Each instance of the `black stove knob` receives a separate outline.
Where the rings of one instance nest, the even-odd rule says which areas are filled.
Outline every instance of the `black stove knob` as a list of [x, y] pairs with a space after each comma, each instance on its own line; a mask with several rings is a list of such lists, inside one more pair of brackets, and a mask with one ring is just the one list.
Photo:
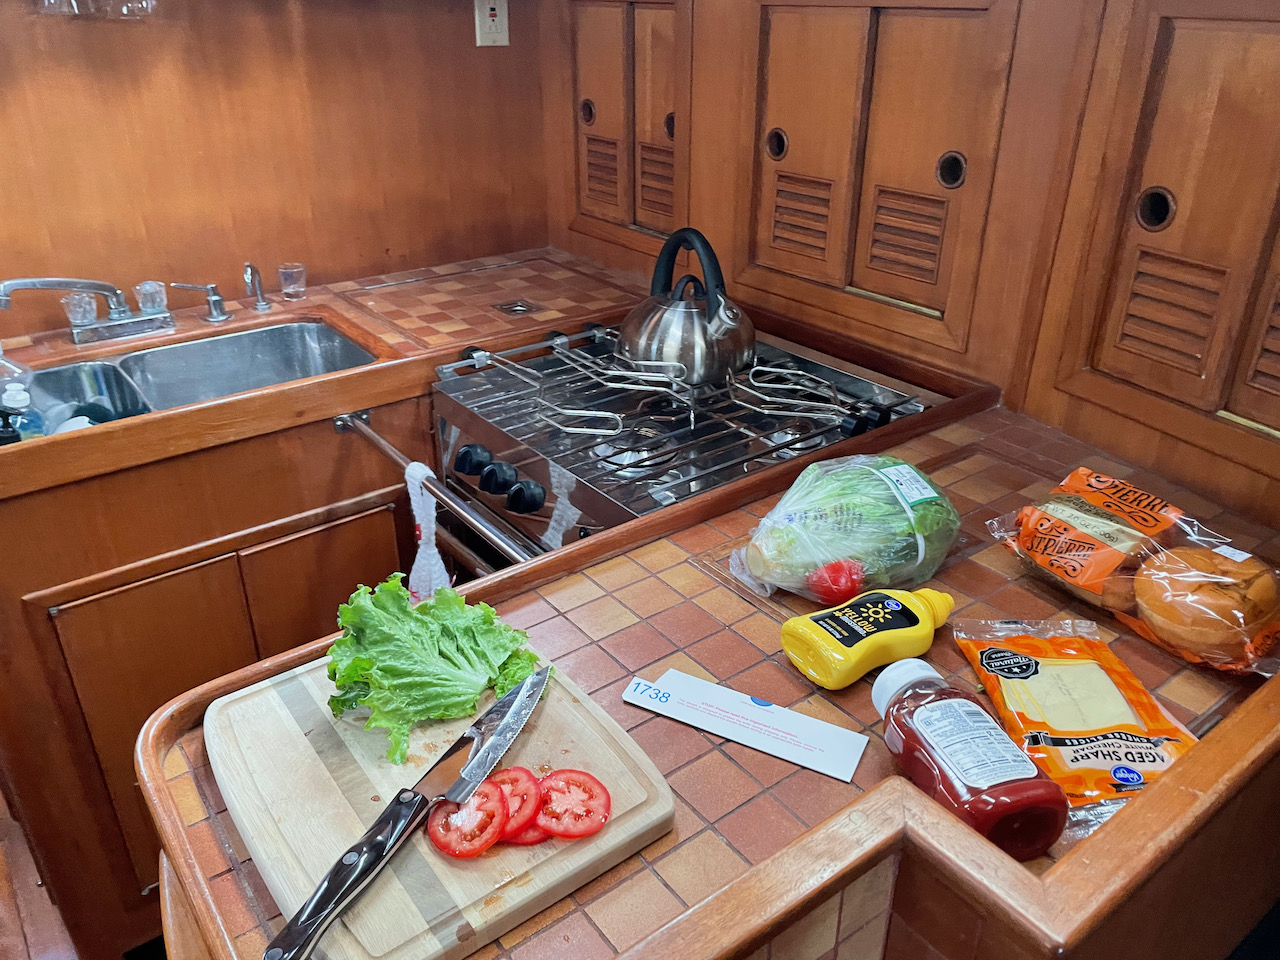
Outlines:
[[514, 484], [507, 494], [507, 507], [515, 513], [524, 514], [536, 513], [544, 506], [546, 498], [546, 491], [543, 485], [533, 480], [525, 479]]
[[888, 425], [892, 420], [892, 406], [874, 405], [871, 409], [867, 411], [862, 415], [869, 420], [870, 427], [876, 428]]
[[459, 473], [473, 476], [481, 474], [484, 468], [493, 463], [493, 455], [487, 448], [480, 444], [471, 443], [465, 445], [458, 450], [454, 463], [454, 470]]
[[484, 492], [497, 495], [505, 494], [511, 490], [517, 479], [517, 469], [512, 465], [502, 461], [495, 461], [484, 467], [480, 474], [479, 487]]
[[840, 429], [841, 433], [844, 437], [848, 438], [860, 435], [871, 429], [871, 425], [864, 415], [850, 415], [844, 417], [840, 424]]

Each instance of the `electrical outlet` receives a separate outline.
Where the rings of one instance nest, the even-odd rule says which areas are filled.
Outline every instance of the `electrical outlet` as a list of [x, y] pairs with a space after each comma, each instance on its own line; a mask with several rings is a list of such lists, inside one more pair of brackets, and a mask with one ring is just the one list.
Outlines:
[[476, 40], [477, 46], [509, 46], [509, 28], [507, 0], [474, 0], [475, 6]]

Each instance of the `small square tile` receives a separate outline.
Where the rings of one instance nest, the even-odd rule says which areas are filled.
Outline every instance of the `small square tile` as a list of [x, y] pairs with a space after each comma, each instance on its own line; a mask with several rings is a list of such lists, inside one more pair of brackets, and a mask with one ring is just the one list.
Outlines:
[[771, 655], [781, 651], [781, 624], [766, 614], [758, 612], [734, 624], [733, 629], [759, 649], [766, 655]]
[[730, 538], [742, 537], [752, 532], [759, 523], [760, 518], [743, 510], [737, 510], [713, 519], [707, 522], [712, 526]]
[[556, 609], [535, 593], [531, 592], [512, 598], [497, 605], [495, 609], [503, 622], [516, 629], [528, 629], [557, 615]]
[[750, 865], [713, 831], [704, 831], [655, 863], [653, 868], [686, 905], [692, 906], [731, 882], [747, 870]]
[[661, 579], [684, 597], [694, 597], [716, 586], [716, 581], [691, 563], [683, 563], [667, 569], [658, 575]]
[[163, 768], [164, 777], [167, 781], [189, 771], [189, 767], [181, 750], [175, 745], [166, 752]]
[[214, 827], [213, 820], [204, 820], [186, 828], [185, 835], [195, 857], [202, 875], [207, 878], [216, 876], [232, 868], [228, 853]]
[[188, 773], [169, 781], [168, 788], [174, 800], [184, 824], [189, 826], [207, 818], [211, 814], [206, 808], [197, 789], [192, 774]]
[[605, 591], [598, 585], [581, 574], [573, 574], [553, 583], [542, 586], [538, 590], [542, 597], [559, 611], [566, 612], [604, 595]]
[[624, 880], [641, 870], [645, 865], [638, 855], [632, 855], [577, 889], [573, 895], [578, 904], [583, 905], [611, 890]]
[[729, 742], [724, 744], [723, 749], [728, 756], [757, 780], [766, 787], [772, 786], [796, 771], [798, 767], [790, 762], [737, 743]]
[[652, 683], [656, 683], [667, 670], [676, 670], [694, 676], [712, 683], [717, 683], [716, 678], [689, 657], [684, 652], [680, 651], [662, 659], [637, 672], [637, 675]]
[[650, 577], [614, 591], [613, 596], [641, 618], [646, 618], [670, 608], [682, 602], [682, 596], [657, 577]]
[[842, 906], [839, 939], [843, 940], [853, 935], [856, 931], [876, 917], [887, 913], [891, 907], [894, 883], [897, 872], [896, 857], [885, 859], [845, 888], [842, 894]]
[[842, 941], [838, 949], [836, 960], [884, 960], [885, 956], [887, 930], [890, 915], [887, 911], [878, 915], [857, 930], [847, 939]]
[[821, 693], [816, 693], [808, 698], [792, 705], [790, 709], [833, 725], [857, 732], [862, 730], [863, 725], [828, 700]]
[[522, 942], [511, 951], [511, 960], [564, 960], [569, 957], [575, 960], [610, 960], [615, 952], [583, 913], [576, 911]]
[[635, 671], [661, 658], [676, 652], [677, 647], [646, 622], [640, 622], [611, 635], [600, 642], [601, 646], [630, 671]]
[[629, 557], [622, 555], [586, 569], [585, 574], [606, 590], [612, 592], [643, 579], [649, 575], [648, 571]]
[[631, 625], [637, 622], [637, 617], [611, 596], [604, 596], [569, 611], [567, 615], [581, 630], [594, 640], [599, 640]]
[[688, 655], [698, 662], [719, 679], [724, 680], [759, 662], [763, 657], [761, 651], [731, 630], [726, 629], [694, 643], [685, 649]]
[[651, 572], [656, 573], [668, 568], [687, 559], [688, 555], [686, 551], [667, 540], [658, 540], [631, 551], [629, 557]]
[[564, 672], [586, 692], [591, 693], [625, 675], [626, 671], [604, 651], [595, 645], [589, 645], [554, 661], [556, 667]]
[[761, 862], [781, 849], [805, 831], [804, 825], [772, 797], [766, 794], [758, 797], [724, 818], [717, 824], [717, 828], [733, 847], [753, 864]]
[[624, 730], [629, 730], [653, 716], [651, 712], [640, 709], [622, 700], [622, 694], [631, 682], [631, 676], [624, 677], [591, 693], [591, 699], [604, 709]]
[[731, 625], [747, 617], [757, 610], [755, 606], [726, 587], [721, 586], [695, 596], [693, 602], [726, 625]]
[[840, 902], [840, 896], [836, 895], [825, 901], [787, 927], [771, 941], [770, 954], [771, 960], [818, 960], [836, 947]]
[[789, 705], [813, 693], [814, 688], [791, 667], [784, 667], [770, 660], [766, 660], [729, 679], [727, 685], [740, 692], [784, 706]]
[[888, 777], [902, 774], [893, 757], [880, 737], [872, 736], [867, 743], [864, 752], [854, 773], [853, 783], [867, 791]]
[[569, 620], [560, 615], [527, 628], [529, 646], [547, 659], [555, 660], [590, 643], [591, 639]]
[[875, 724], [880, 718], [871, 700], [872, 682], [866, 677], [840, 690], [824, 691], [818, 695], [829, 699], [845, 712], [864, 725]]
[[1186, 666], [1185, 662], [1167, 653], [1146, 640], [1130, 636], [1124, 636], [1112, 643], [1111, 648], [1139, 679], [1148, 690], [1155, 690], [1176, 673]]
[[679, 646], [684, 647], [722, 629], [723, 624], [691, 601], [687, 601], [647, 619], [650, 625]]
[[254, 928], [257, 924], [257, 915], [250, 904], [247, 892], [238, 875], [234, 872], [228, 872], [208, 881], [208, 885], [214, 908], [218, 913], [223, 925], [234, 938]]
[[[683, 906], [653, 873], [646, 870], [626, 880], [615, 889], [594, 901], [584, 909], [596, 926], [620, 952], [636, 943], [684, 911]], [[580, 960], [576, 954], [563, 953], [562, 957], [574, 956], [574, 960]]]
[[503, 948], [509, 949], [552, 924], [574, 910], [577, 906], [571, 897], [565, 897], [501, 936], [499, 942]]
[[668, 539], [691, 554], [698, 554], [709, 550], [725, 542], [729, 539], [727, 535], [706, 523], [697, 525], [679, 533], [671, 535]]
[[673, 829], [644, 848], [641, 852], [641, 856], [650, 863], [700, 832], [706, 825], [700, 816], [685, 802], [677, 796], [673, 798], [675, 810]]
[[236, 858], [236, 862], [241, 863], [250, 859], [250, 854], [239, 832], [231, 818], [229, 813], [224, 811], [218, 814], [216, 818], [219, 827], [233, 856]]
[[657, 716], [629, 731], [632, 738], [650, 758], [664, 776], [713, 749], [712, 743], [700, 732], [694, 728], [662, 716]]
[[1202, 669], [1188, 668], [1182, 670], [1161, 686], [1158, 692], [1165, 698], [1184, 707], [1198, 715], [1210, 709], [1230, 691], [1230, 686], [1226, 681], [1209, 675]]
[[791, 810], [808, 826], [815, 826], [855, 800], [863, 791], [855, 784], [847, 783], [811, 770], [802, 769], [772, 788], [772, 795]]
[[256, 927], [234, 938], [233, 942], [237, 960], [260, 960], [268, 946], [270, 941], [265, 930], [260, 927]]
[[716, 750], [677, 771], [668, 778], [670, 785], [706, 820], [714, 822], [749, 800], [759, 792], [761, 785]]

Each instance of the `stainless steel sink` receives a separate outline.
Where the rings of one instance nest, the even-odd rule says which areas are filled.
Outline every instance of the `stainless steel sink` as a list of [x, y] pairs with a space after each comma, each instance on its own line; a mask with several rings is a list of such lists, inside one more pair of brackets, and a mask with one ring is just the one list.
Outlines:
[[134, 382], [154, 409], [163, 410], [372, 363], [375, 357], [343, 335], [320, 322], [295, 322], [147, 349], [126, 355], [117, 361], [121, 370]]
[[109, 362], [81, 362], [35, 372], [31, 380], [30, 389], [33, 404], [45, 417], [47, 430], [52, 430], [71, 417], [77, 408], [85, 404], [98, 404], [110, 412], [112, 420], [148, 412], [152, 409], [135, 386], [119, 368]]

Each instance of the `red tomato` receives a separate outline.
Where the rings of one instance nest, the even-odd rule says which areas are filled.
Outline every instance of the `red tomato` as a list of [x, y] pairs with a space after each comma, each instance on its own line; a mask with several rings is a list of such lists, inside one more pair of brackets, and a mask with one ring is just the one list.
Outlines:
[[549, 839], [551, 835], [537, 826], [536, 823], [531, 823], [524, 831], [513, 836], [502, 838], [503, 842], [516, 845], [534, 845], [539, 844]]
[[498, 840], [508, 820], [507, 804], [501, 788], [488, 781], [481, 783], [468, 801], [462, 805], [448, 801], [441, 802], [432, 811], [428, 819], [427, 832], [434, 845], [447, 855], [458, 858], [468, 858], [478, 856]]
[[499, 771], [488, 777], [489, 781], [500, 787], [507, 803], [508, 820], [500, 839], [507, 840], [525, 831], [534, 821], [541, 803], [541, 792], [538, 779], [531, 771], [522, 767], [511, 767]]
[[810, 572], [806, 578], [806, 584], [819, 602], [829, 606], [842, 604], [862, 592], [865, 579], [865, 569], [861, 563], [852, 559], [841, 559], [829, 563]]
[[543, 799], [536, 820], [537, 826], [551, 835], [566, 838], [583, 837], [599, 831], [607, 820], [610, 812], [611, 800], [607, 789], [593, 776], [582, 771], [566, 769], [552, 772], [541, 780]]

